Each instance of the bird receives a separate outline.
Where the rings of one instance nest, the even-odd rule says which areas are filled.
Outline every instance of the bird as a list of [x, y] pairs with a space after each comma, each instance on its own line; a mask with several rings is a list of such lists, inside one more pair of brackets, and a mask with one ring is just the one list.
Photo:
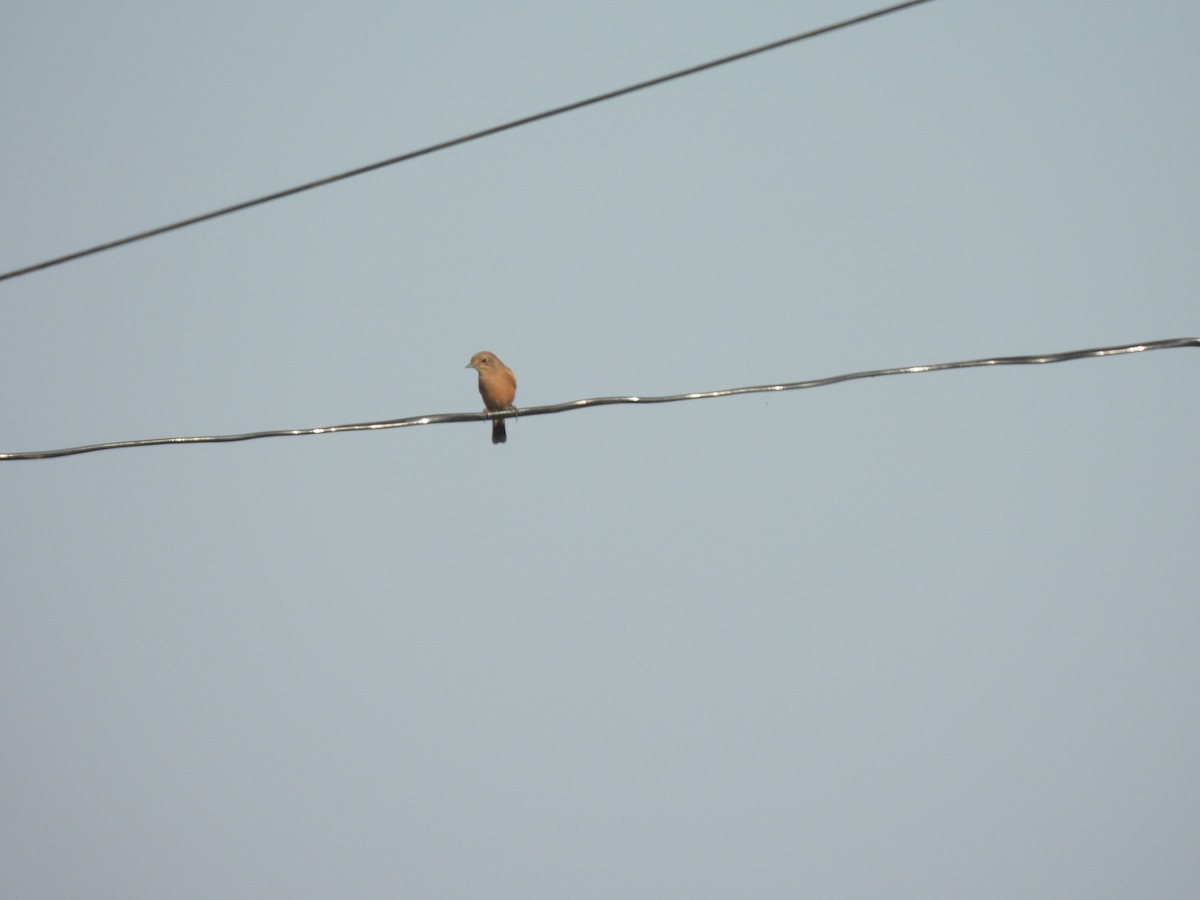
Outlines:
[[[494, 354], [489, 351], [482, 351], [475, 354], [465, 368], [474, 368], [478, 374], [478, 387], [487, 411], [515, 410], [516, 379], [512, 371]], [[496, 418], [492, 423], [492, 444], [506, 443], [505, 420]]]

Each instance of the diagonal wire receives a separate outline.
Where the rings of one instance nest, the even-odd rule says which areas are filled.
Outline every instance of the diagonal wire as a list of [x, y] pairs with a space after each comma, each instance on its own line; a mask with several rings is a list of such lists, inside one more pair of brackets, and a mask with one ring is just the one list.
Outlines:
[[789, 37], [544, 111], [513, 120], [393, 157], [178, 221], [0, 274], [0, 282], [227, 215], [453, 147], [698, 73], [808, 39], [856, 25], [925, 3], [931, 0], [908, 0], [903, 2], [827, 25]]
[[625, 396], [590, 398], [548, 405], [496, 412], [435, 414], [374, 422], [299, 429], [272, 430], [239, 434], [160, 438], [111, 442], [52, 450], [11, 453], [0, 453], [0, 460], [28, 460], [61, 457], [112, 449], [178, 444], [221, 443], [244, 441], [265, 438], [379, 430], [421, 425], [472, 422], [489, 419], [543, 415], [599, 406], [622, 404], [651, 404], [769, 392], [817, 388], [849, 381], [886, 376], [991, 366], [1036, 365], [1090, 358], [1101, 358], [1154, 350], [1200, 347], [1200, 337], [1188, 337], [1049, 354], [1000, 357], [863, 371], [803, 381], [661, 396]]

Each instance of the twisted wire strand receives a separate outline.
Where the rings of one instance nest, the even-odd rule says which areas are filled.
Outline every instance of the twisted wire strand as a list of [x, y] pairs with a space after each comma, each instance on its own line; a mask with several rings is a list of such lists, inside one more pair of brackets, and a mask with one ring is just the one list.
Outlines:
[[931, 0], [908, 0], [888, 7], [875, 10], [762, 45], [609, 91], [577, 101], [480, 130], [387, 159], [298, 185], [155, 228], [12, 270], [0, 273], [0, 281], [18, 277], [94, 254], [110, 250], [347, 179], [599, 103], [603, 102], [852, 26], [860, 24], [926, 3]]
[[1037, 365], [1089, 358], [1101, 358], [1148, 351], [1200, 346], [1200, 337], [1185, 337], [1050, 354], [1011, 356], [862, 371], [802, 381], [663, 396], [619, 396], [582, 399], [554, 404], [494, 412], [436, 414], [373, 422], [308, 428], [263, 431], [240, 434], [175, 437], [120, 441], [49, 450], [8, 453], [0, 453], [0, 460], [29, 460], [62, 457], [113, 449], [178, 444], [226, 443], [276, 437], [328, 434], [343, 432], [370, 431], [424, 425], [471, 422], [490, 419], [553, 414], [592, 407], [621, 404], [651, 404], [731, 396], [745, 394], [817, 388], [849, 381], [878, 377], [990, 366]]

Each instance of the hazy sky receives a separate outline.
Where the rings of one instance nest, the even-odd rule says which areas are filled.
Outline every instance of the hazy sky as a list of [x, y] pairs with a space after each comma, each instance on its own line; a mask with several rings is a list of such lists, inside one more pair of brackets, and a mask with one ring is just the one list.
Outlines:
[[[642, 897], [1185, 898], [1200, 896], [1199, 351], [1181, 349], [1100, 360], [876, 379], [814, 390], [520, 419], [494, 448], [485, 422], [231, 444], [124, 449], [56, 460], [0, 463], [5, 516], [0, 680], [0, 896], [18, 898]], [[0, 283], [0, 452], [120, 440], [319, 426], [481, 408], [468, 358], [491, 349], [517, 372], [519, 404], [707, 390], [985, 356], [1049, 352], [1200, 334], [1200, 6], [1177, 4], [940, 2], [153, 240]], [[0, 27], [0, 271], [368, 163], [870, 10], [870, 4], [753, 2], [393, 3], [8, 3]]]

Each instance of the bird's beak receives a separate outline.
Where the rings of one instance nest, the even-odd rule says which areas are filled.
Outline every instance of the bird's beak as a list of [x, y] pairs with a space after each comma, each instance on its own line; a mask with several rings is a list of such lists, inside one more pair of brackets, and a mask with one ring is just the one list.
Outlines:
[[470, 369], [476, 367], [471, 363], [469, 363], [464, 367]]

